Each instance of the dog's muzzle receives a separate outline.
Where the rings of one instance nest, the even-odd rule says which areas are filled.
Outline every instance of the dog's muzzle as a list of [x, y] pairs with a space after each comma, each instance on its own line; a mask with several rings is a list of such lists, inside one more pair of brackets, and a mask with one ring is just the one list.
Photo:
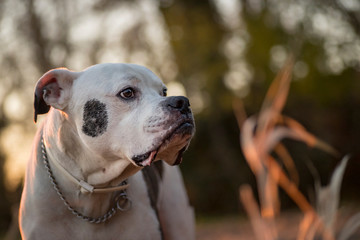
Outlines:
[[169, 146], [178, 144], [182, 146], [178, 151], [176, 159], [173, 165], [177, 165], [181, 163], [182, 159], [182, 153], [186, 150], [195, 131], [195, 126], [193, 117], [189, 101], [186, 97], [180, 96], [174, 97], [168, 97], [162, 104], [163, 110], [170, 115], [170, 120], [167, 124], [172, 125], [171, 129], [173, 129], [167, 133], [164, 138], [159, 141], [154, 149], [143, 154], [137, 155], [132, 157], [132, 160], [139, 166], [143, 167], [151, 164], [156, 158], [158, 153], [166, 150]]

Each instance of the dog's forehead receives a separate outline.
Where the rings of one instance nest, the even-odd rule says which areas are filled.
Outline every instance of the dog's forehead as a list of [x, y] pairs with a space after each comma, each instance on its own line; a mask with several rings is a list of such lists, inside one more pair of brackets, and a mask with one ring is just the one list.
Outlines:
[[81, 77], [85, 82], [83, 83], [90, 83], [90, 81], [96, 83], [92, 85], [99, 87], [103, 86], [111, 89], [116, 89], [120, 86], [130, 84], [145, 85], [146, 87], [163, 88], [164, 86], [163, 82], [153, 72], [147, 68], [139, 65], [133, 64], [111, 63], [105, 64], [98, 64], [93, 66], [89, 68], [84, 71]]

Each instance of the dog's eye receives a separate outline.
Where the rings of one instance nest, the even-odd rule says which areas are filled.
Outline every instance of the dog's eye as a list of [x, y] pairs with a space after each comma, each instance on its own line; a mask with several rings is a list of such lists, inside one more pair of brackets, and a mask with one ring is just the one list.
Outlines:
[[135, 90], [131, 88], [127, 88], [123, 90], [118, 93], [117, 95], [122, 98], [127, 100], [130, 99], [134, 98], [135, 96]]
[[167, 95], [167, 90], [168, 89], [164, 88], [162, 93], [165, 98]]

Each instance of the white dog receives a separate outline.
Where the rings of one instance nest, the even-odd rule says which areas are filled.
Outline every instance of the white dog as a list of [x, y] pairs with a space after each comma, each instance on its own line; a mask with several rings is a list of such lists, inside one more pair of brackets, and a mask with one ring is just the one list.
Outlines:
[[49, 113], [39, 130], [35, 139], [32, 154], [28, 165], [20, 209], [20, 226], [23, 239], [121, 239], [140, 240], [149, 239], [195, 239], [193, 210], [189, 205], [179, 168], [173, 166], [182, 162], [182, 154], [187, 148], [195, 130], [194, 122], [188, 99], [184, 97], [166, 97], [166, 87], [158, 77], [145, 67], [129, 64], [99, 64], [80, 72], [73, 72], [66, 69], [57, 69], [49, 71], [38, 81], [35, 91], [35, 123], [39, 114]]

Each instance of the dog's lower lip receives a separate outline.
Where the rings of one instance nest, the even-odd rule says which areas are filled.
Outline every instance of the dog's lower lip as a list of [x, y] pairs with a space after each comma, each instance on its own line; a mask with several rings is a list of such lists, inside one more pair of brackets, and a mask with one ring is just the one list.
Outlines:
[[160, 145], [156, 148], [155, 149], [144, 154], [134, 156], [132, 159], [138, 166], [143, 167], [149, 165], [155, 160], [156, 156], [160, 149], [166, 142], [170, 140], [173, 135], [178, 133], [186, 135], [188, 134], [192, 134], [193, 129], [194, 125], [193, 121], [189, 120], [186, 120], [181, 123], [171, 132], [165, 137]]
[[132, 158], [135, 162], [140, 162], [145, 160], [150, 156], [150, 152], [140, 155], [137, 155]]
[[141, 155], [137, 155], [132, 158], [132, 159], [137, 165], [142, 167], [150, 165], [154, 160], [156, 157], [158, 151], [156, 150], [152, 151], [150, 151], [146, 153]]

